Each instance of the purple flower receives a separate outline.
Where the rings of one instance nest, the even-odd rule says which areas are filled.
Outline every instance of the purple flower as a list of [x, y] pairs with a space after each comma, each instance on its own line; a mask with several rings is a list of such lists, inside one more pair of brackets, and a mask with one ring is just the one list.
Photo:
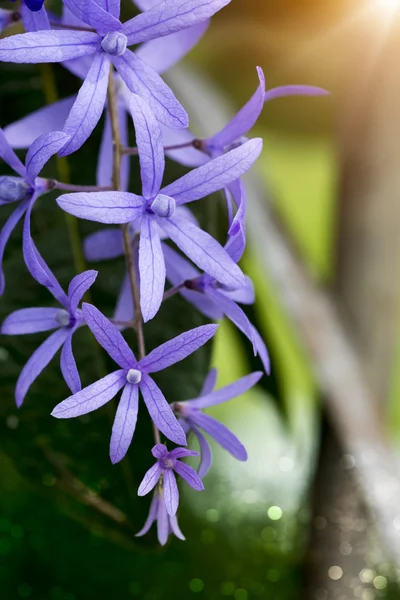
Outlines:
[[[164, 127], [163, 132], [164, 142], [167, 146], [172, 145], [188, 144], [185, 148], [168, 151], [168, 156], [186, 166], [197, 166], [202, 165], [210, 160], [234, 149], [247, 142], [246, 136], [256, 123], [262, 112], [265, 103], [277, 98], [302, 95], [317, 96], [328, 95], [327, 91], [318, 87], [303, 85], [291, 85], [278, 87], [266, 91], [264, 74], [261, 68], [257, 67], [259, 82], [258, 88], [250, 99], [224, 128], [216, 134], [208, 138], [197, 140], [189, 130], [174, 131]], [[237, 186], [228, 185], [226, 192], [229, 215], [229, 223], [232, 223], [232, 210], [231, 199], [238, 208], [241, 198], [246, 198], [239, 191]], [[194, 142], [192, 147], [190, 141]]]
[[247, 453], [245, 448], [233, 433], [212, 417], [201, 412], [205, 408], [223, 403], [244, 393], [256, 384], [262, 376], [262, 372], [254, 372], [223, 388], [212, 392], [216, 382], [216, 370], [212, 369], [208, 374], [199, 398], [171, 404], [186, 432], [192, 430], [198, 439], [201, 451], [201, 461], [197, 472], [202, 479], [207, 473], [211, 465], [212, 460], [210, 447], [206, 439], [200, 430], [205, 431], [219, 444], [237, 459], [241, 461], [247, 461]]
[[32, 207], [39, 196], [49, 191], [51, 182], [37, 177], [49, 158], [62, 147], [68, 138], [67, 134], [57, 131], [43, 135], [36, 139], [30, 147], [27, 154], [24, 166], [14, 152], [7, 141], [2, 130], [0, 128], [0, 158], [6, 162], [19, 177], [5, 176], [0, 176], [0, 206], [11, 203], [18, 203], [17, 207], [6, 222], [0, 233], [0, 294], [4, 293], [5, 280], [2, 265], [5, 248], [12, 232], [21, 218], [26, 212], [23, 240], [25, 261], [32, 275], [41, 283], [45, 285], [49, 283], [45, 272], [37, 259], [30, 233], [30, 218]]
[[[44, 2], [44, 0], [22, 0], [22, 4], [27, 6], [28, 9], [34, 12], [40, 11], [42, 9]], [[16, 0], [10, 0], [13, 2]]]
[[[216, 320], [226, 317], [230, 319], [239, 330], [250, 340], [253, 345], [255, 355], [259, 355], [266, 373], [270, 374], [270, 360], [265, 344], [256, 328], [252, 325], [243, 310], [239, 307], [237, 303], [250, 304], [254, 303], [254, 289], [250, 279], [246, 277], [241, 287], [233, 291], [228, 290], [214, 278], [207, 274], [202, 274], [188, 261], [177, 253], [171, 248], [164, 246], [164, 252], [167, 268], [166, 276], [171, 283], [179, 289], [179, 293], [202, 313], [209, 318]], [[230, 229], [237, 229], [236, 234], [229, 236], [225, 249], [234, 262], [238, 262], [242, 256], [245, 245], [245, 230], [240, 216], [241, 208]], [[241, 209], [246, 203], [242, 200]]]
[[103, 111], [106, 98], [110, 67], [112, 63], [130, 90], [144, 98], [160, 121], [172, 128], [188, 127], [188, 118], [186, 112], [168, 87], [154, 70], [136, 54], [129, 50], [127, 46], [159, 38], [189, 27], [206, 20], [231, 0], [166, 0], [123, 24], [119, 20], [120, 0], [113, 0], [105, 10], [94, 0], [64, 0], [65, 6], [77, 17], [95, 31], [67, 30], [45, 31], [22, 34], [0, 40], [0, 61], [23, 63], [60, 62], [86, 56], [93, 57], [90, 68], [63, 129], [70, 137], [59, 155], [67, 155], [77, 150], [91, 134]]
[[137, 360], [121, 334], [113, 324], [98, 310], [94, 306], [84, 303], [83, 308], [84, 319], [99, 343], [119, 366], [119, 369], [71, 396], [56, 406], [51, 415], [59, 418], [70, 418], [89, 413], [101, 407], [113, 398], [123, 387], [123, 391], [113, 426], [110, 449], [110, 458], [113, 463], [119, 462], [125, 455], [132, 440], [136, 425], [138, 409], [138, 394], [140, 390], [149, 413], [156, 427], [169, 439], [178, 444], [186, 444], [186, 437], [163, 394], [149, 374], [160, 371], [186, 358], [213, 337], [218, 326], [214, 325], [207, 325], [196, 328], [184, 333], [161, 345], [140, 361]]
[[190, 456], [198, 456], [199, 453], [180, 447], [169, 452], [164, 444], [158, 444], [153, 447], [152, 452], [157, 461], [146, 473], [138, 489], [138, 495], [143, 496], [151, 492], [161, 479], [164, 492], [164, 499], [165, 505], [168, 515], [173, 516], [176, 514], [179, 502], [179, 492], [174, 472], [179, 475], [194, 489], [198, 491], [204, 490], [204, 486], [199, 476], [193, 468], [186, 464], [179, 461], [179, 459]]
[[72, 349], [72, 337], [75, 332], [84, 322], [82, 312], [78, 307], [83, 296], [94, 282], [97, 276], [97, 272], [92, 270], [83, 272], [71, 280], [67, 296], [53, 274], [38, 254], [37, 255], [46, 274], [51, 284], [47, 287], [56, 300], [61, 304], [62, 308], [31, 308], [18, 310], [9, 315], [5, 320], [1, 328], [1, 333], [5, 335], [17, 335], [56, 330], [37, 349], [32, 355], [24, 367], [18, 379], [16, 387], [16, 404], [20, 408], [31, 385], [49, 363], [58, 350], [62, 347], [60, 366], [64, 378], [72, 393], [78, 392], [81, 388], [81, 383]]
[[[7, 23], [6, 27], [14, 22], [19, 21], [21, 17], [26, 31], [31, 32], [45, 30], [49, 30], [50, 28], [49, 20], [44, 5], [44, 0], [22, 0], [18, 11], [12, 12], [11, 22]], [[1, 14], [0, 15], [0, 24], [1, 22]], [[0, 9], [0, 14], [2, 10]]]
[[157, 520], [157, 531], [159, 543], [164, 546], [172, 532], [175, 536], [184, 541], [185, 539], [179, 527], [176, 515], [169, 515], [166, 508], [163, 486], [160, 482], [154, 492], [152, 501], [150, 507], [149, 514], [144, 526], [135, 536], [138, 537], [145, 535], [150, 529], [153, 523]]
[[258, 157], [262, 148], [262, 139], [256, 139], [187, 174], [175, 182], [161, 189], [165, 163], [161, 132], [155, 117], [140, 97], [132, 95], [131, 108], [136, 130], [136, 139], [139, 150], [143, 196], [122, 192], [78, 193], [60, 196], [57, 201], [64, 210], [78, 217], [109, 224], [119, 224], [137, 220], [140, 224], [139, 268], [141, 306], [145, 322], [154, 317], [158, 310], [162, 300], [165, 282], [165, 263], [160, 241], [159, 228], [198, 266], [228, 288], [236, 289], [243, 285], [244, 277], [240, 269], [218, 242], [195, 225], [192, 221], [177, 213], [176, 207], [202, 198], [236, 180], [249, 169]]

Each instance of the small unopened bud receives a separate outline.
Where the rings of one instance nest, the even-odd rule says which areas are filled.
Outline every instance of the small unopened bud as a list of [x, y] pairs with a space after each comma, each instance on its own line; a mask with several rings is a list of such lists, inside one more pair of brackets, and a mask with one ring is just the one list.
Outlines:
[[104, 51], [108, 54], [114, 56], [121, 56], [125, 52], [127, 45], [127, 37], [123, 33], [117, 32], [108, 32], [102, 41], [101, 45]]
[[62, 309], [57, 313], [57, 314], [55, 318], [56, 321], [60, 327], [65, 327], [69, 326], [70, 322], [70, 315], [66, 310]]
[[127, 374], [126, 377], [127, 381], [131, 384], [139, 384], [142, 378], [142, 373], [138, 370], [134, 369], [130, 369]]
[[21, 178], [9, 176], [2, 176], [0, 179], [0, 200], [4, 202], [14, 202], [23, 200], [26, 196], [30, 186]]
[[171, 217], [174, 215], [176, 208], [176, 203], [174, 199], [168, 196], [161, 194], [159, 194], [151, 204], [151, 209], [157, 216], [167, 218]]

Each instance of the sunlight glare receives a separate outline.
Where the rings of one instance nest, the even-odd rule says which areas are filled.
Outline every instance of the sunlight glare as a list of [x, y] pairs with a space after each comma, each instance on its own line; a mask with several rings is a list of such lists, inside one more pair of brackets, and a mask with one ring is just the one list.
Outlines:
[[374, 4], [378, 10], [379, 10], [386, 16], [394, 16], [395, 12], [399, 10], [400, 8], [400, 0], [374, 0]]

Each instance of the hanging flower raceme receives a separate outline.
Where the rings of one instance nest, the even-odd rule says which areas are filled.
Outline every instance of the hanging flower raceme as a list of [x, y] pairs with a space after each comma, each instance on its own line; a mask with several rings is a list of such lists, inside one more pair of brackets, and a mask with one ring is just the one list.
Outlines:
[[91, 66], [63, 129], [71, 137], [59, 155], [67, 155], [77, 150], [91, 134], [103, 111], [106, 100], [110, 67], [112, 63], [130, 91], [143, 97], [161, 122], [172, 128], [188, 127], [188, 115], [170, 89], [150, 66], [128, 48], [128, 46], [159, 38], [192, 26], [207, 19], [231, 0], [165, 0], [123, 24], [119, 21], [120, 0], [112, 0], [106, 10], [93, 0], [82, 2], [75, 0], [64, 0], [65, 6], [90, 29], [86, 30], [67, 29], [25, 33], [0, 40], [0, 62], [33, 63], [61, 62], [85, 56], [91, 56]]
[[112, 431], [110, 450], [110, 458], [113, 463], [119, 462], [125, 455], [133, 438], [137, 420], [139, 389], [155, 426], [169, 439], [177, 444], [186, 444], [186, 436], [161, 391], [149, 374], [160, 371], [182, 360], [194, 352], [212, 338], [216, 331], [218, 325], [206, 325], [190, 330], [159, 346], [144, 358], [138, 362], [119, 330], [94, 306], [84, 303], [83, 308], [84, 319], [98, 342], [118, 365], [119, 369], [71, 396], [56, 406], [51, 415], [59, 418], [70, 418], [89, 413], [101, 407], [114, 398], [119, 391], [123, 389]]
[[237, 289], [244, 285], [244, 276], [239, 268], [217, 241], [186, 218], [175, 212], [177, 207], [204, 197], [237, 179], [249, 169], [259, 156], [262, 148], [262, 139], [255, 139], [242, 146], [191, 172], [160, 190], [164, 171], [165, 161], [160, 128], [153, 114], [141, 98], [133, 95], [131, 101], [131, 109], [134, 120], [139, 151], [143, 196], [122, 192], [80, 193], [62, 195], [57, 201], [64, 210], [78, 217], [109, 224], [120, 224], [138, 220], [140, 224], [139, 266], [141, 307], [145, 322], [154, 317], [160, 306], [163, 296], [165, 281], [165, 264], [160, 240], [159, 227], [198, 266], [228, 288]]
[[30, 215], [33, 206], [38, 197], [48, 192], [54, 186], [54, 182], [37, 177], [47, 162], [68, 140], [68, 135], [62, 132], [53, 132], [43, 135], [36, 139], [30, 147], [26, 156], [25, 165], [22, 164], [7, 141], [2, 130], [0, 128], [0, 158], [9, 165], [18, 176], [0, 176], [0, 206], [11, 203], [17, 203], [17, 207], [6, 222], [0, 233], [0, 295], [4, 292], [5, 282], [2, 264], [5, 248], [12, 232], [21, 218], [26, 212], [23, 241], [24, 259], [31, 273], [39, 282], [45, 284], [50, 283], [42, 267], [32, 246], [32, 241], [30, 231]]
[[198, 456], [197, 452], [184, 448], [179, 447], [169, 452], [164, 444], [156, 444], [152, 450], [153, 456], [158, 460], [146, 473], [138, 489], [138, 496], [144, 496], [151, 492], [161, 480], [164, 493], [164, 499], [165, 505], [168, 515], [173, 516], [176, 514], [179, 503], [179, 492], [174, 472], [187, 482], [191, 487], [197, 491], [205, 490], [201, 479], [194, 469], [188, 465], [179, 460], [189, 456]]
[[36, 350], [25, 365], [18, 379], [16, 387], [16, 404], [20, 408], [31, 385], [50, 362], [58, 350], [62, 347], [60, 365], [63, 376], [72, 393], [76, 393], [81, 387], [81, 383], [72, 349], [72, 338], [77, 329], [85, 323], [82, 312], [78, 307], [83, 296], [94, 282], [97, 276], [97, 271], [86, 271], [75, 277], [70, 282], [67, 295], [63, 290], [55, 277], [34, 247], [37, 258], [46, 274], [49, 282], [48, 289], [53, 296], [60, 304], [62, 308], [31, 308], [18, 310], [9, 315], [3, 323], [0, 332], [4, 335], [19, 335], [55, 330]]
[[203, 478], [210, 469], [212, 460], [210, 447], [202, 432], [203, 431], [209, 435], [221, 446], [237, 459], [241, 461], [247, 461], [247, 450], [234, 434], [221, 423], [209, 415], [203, 413], [203, 409], [226, 402], [248, 391], [259, 381], [263, 374], [262, 372], [255, 372], [242, 378], [223, 388], [213, 391], [216, 381], [217, 371], [212, 368], [206, 379], [199, 397], [195, 399], [173, 403], [172, 407], [183, 427], [186, 432], [192, 431], [198, 439], [201, 451], [201, 459], [198, 471], [199, 476]]

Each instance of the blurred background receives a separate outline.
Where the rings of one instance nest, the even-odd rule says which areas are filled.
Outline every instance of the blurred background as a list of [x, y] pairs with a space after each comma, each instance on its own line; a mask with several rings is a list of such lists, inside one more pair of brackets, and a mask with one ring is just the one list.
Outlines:
[[[202, 598], [305, 600], [399, 598], [400, 565], [384, 545], [372, 510], [358, 486], [354, 458], [345, 451], [344, 440], [325, 408], [325, 398], [314, 378], [312, 364], [253, 239], [243, 265], [256, 284], [257, 302], [249, 315], [257, 323], [271, 352], [272, 376], [255, 390], [211, 412], [237, 434], [249, 450], [249, 462], [241, 464], [215, 446], [213, 469], [205, 480], [206, 491], [200, 495], [184, 489], [180, 523], [188, 541], [173, 540], [164, 550], [156, 546], [154, 533], [138, 543], [130, 531], [121, 532], [91, 513], [73, 484], [69, 489], [46, 448], [54, 443], [56, 453], [72, 447], [67, 466], [86, 483], [127, 513], [137, 531], [147, 514], [147, 502], [126, 493], [107, 463], [109, 421], [94, 418], [81, 424], [54, 425], [47, 413], [64, 391], [56, 373], [44, 374], [32, 390], [26, 409], [18, 415], [13, 406], [13, 387], [22, 364], [42, 338], [36, 335], [24, 340], [0, 339], [0, 384], [2, 390], [0, 476], [0, 597], [60, 600], [127, 599], [160, 600]], [[254, 132], [264, 138], [264, 151], [256, 169], [262, 201], [271, 204], [314, 283], [328, 291], [365, 372], [375, 404], [361, 410], [372, 413], [390, 448], [397, 454], [400, 437], [399, 317], [400, 147], [399, 91], [400, 3], [395, 0], [236, 0], [214, 18], [210, 30], [180, 68], [170, 74], [170, 81], [191, 104], [194, 132], [201, 137], [216, 119], [201, 111], [210, 95], [218, 92], [218, 114], [239, 108], [257, 88], [256, 65], [263, 67], [269, 87], [292, 83], [321, 86], [332, 92], [329, 98], [286, 98], [267, 104]], [[236, 330], [224, 321], [212, 351], [189, 363], [166, 384], [179, 400], [197, 392], [209, 362], [219, 369], [219, 387], [261, 366]], [[2, 65], [0, 80], [1, 127], [48, 102], [49, 74], [38, 67]], [[55, 208], [46, 204], [33, 222], [39, 245], [63, 283], [69, 280], [71, 259], [63, 221]], [[5, 259], [8, 288], [0, 303], [1, 317], [31, 301], [38, 306], [51, 300], [27, 278], [20, 255], [20, 230]], [[101, 126], [78, 157], [70, 158], [72, 182], [92, 183]], [[122, 262], [99, 266], [105, 273], [94, 293], [97, 306], [110, 308], [124, 268]], [[143, 472], [150, 431], [144, 426], [130, 452], [134, 477]], [[59, 98], [75, 92], [78, 81], [58, 65], [51, 72]], [[203, 322], [177, 299], [171, 327]], [[89, 383], [95, 376], [90, 344], [82, 339], [81, 356]], [[157, 325], [149, 326], [154, 341], [164, 338]], [[84, 223], [79, 225], [82, 237], [94, 229]], [[193, 73], [200, 78], [200, 88], [190, 87]], [[169, 163], [169, 178], [182, 170]], [[134, 12], [127, 0], [124, 4], [127, 16]], [[59, 164], [47, 167], [53, 176]], [[389, 526], [399, 529], [400, 519]], [[400, 502], [389, 494], [388, 502]]]

